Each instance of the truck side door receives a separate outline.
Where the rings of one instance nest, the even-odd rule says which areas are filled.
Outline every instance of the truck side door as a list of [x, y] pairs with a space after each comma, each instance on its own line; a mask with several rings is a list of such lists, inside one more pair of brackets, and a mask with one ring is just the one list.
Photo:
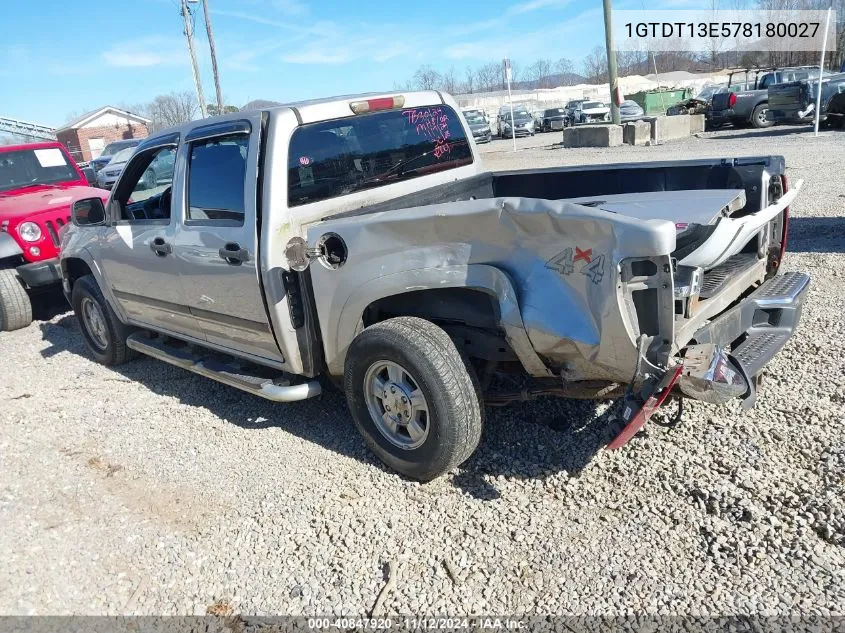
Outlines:
[[[203, 340], [204, 334], [189, 311], [173, 254], [173, 238], [175, 233], [176, 221], [172, 214], [173, 159], [178, 141], [178, 134], [160, 145], [142, 149], [127, 164], [109, 201], [109, 225], [97, 250], [97, 256], [106, 282], [115, 298], [130, 319], [137, 324], [170, 333], [186, 335]], [[157, 174], [155, 183], [150, 180], [148, 171], [151, 164], [156, 162], [170, 165], [170, 172]]]
[[257, 247], [257, 191], [261, 129], [260, 113], [235, 120], [218, 122], [192, 130], [185, 138], [182, 149], [185, 168], [185, 191], [179, 202], [179, 220], [174, 239], [174, 251], [188, 306], [210, 344], [262, 360], [279, 363], [283, 360], [271, 328], [262, 294]]

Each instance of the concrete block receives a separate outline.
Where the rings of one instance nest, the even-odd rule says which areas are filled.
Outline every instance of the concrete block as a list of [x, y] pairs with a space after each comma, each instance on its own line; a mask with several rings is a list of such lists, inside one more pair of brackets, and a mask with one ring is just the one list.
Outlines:
[[624, 143], [632, 145], [645, 145], [651, 138], [651, 126], [649, 121], [640, 121], [630, 122], [623, 124], [623, 139]]
[[696, 114], [694, 115], [689, 115], [690, 125], [690, 134], [692, 135], [697, 133], [704, 132], [705, 128], [705, 114]]
[[568, 128], [564, 130], [563, 137], [563, 141], [564, 147], [570, 148], [583, 147], [613, 147], [622, 145], [622, 125], [583, 125]]
[[676, 116], [661, 116], [655, 117], [651, 123], [651, 140], [655, 142], [661, 142], [689, 137], [690, 133], [690, 115], [678, 115]]

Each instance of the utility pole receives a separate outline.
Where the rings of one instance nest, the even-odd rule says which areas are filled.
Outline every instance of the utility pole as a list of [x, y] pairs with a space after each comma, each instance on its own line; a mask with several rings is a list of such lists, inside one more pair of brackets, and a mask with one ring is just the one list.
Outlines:
[[608, 71], [609, 81], [611, 116], [613, 124], [620, 124], [620, 116], [619, 105], [617, 101], [618, 95], [618, 82], [616, 58], [616, 53], [614, 49], [613, 38], [611, 12], [612, 13], [611, 0], [603, 0], [604, 17], [606, 41]]
[[209, 45], [212, 66], [216, 92], [218, 114], [223, 114], [224, 105], [218, 70], [216, 53], [208, 4], [208, 0], [202, 0], [204, 13], [204, 17]]
[[188, 5], [188, 0], [181, 0], [181, 7], [185, 28], [184, 32], [186, 36], [188, 48], [191, 59], [194, 80], [202, 118], [207, 118], [206, 106], [202, 89], [201, 79], [193, 42], [193, 30], [191, 24], [191, 14]]

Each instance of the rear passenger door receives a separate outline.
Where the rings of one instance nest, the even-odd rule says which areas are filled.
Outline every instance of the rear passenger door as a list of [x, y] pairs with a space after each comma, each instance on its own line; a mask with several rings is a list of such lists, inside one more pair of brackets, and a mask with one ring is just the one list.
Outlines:
[[258, 166], [261, 129], [260, 113], [241, 120], [227, 121], [197, 128], [187, 135], [182, 148], [185, 168], [184, 194], [180, 201], [180, 220], [176, 233], [174, 247], [186, 300], [192, 314], [205, 332], [208, 343], [227, 349], [280, 363], [282, 359], [270, 326], [261, 291], [256, 231]]

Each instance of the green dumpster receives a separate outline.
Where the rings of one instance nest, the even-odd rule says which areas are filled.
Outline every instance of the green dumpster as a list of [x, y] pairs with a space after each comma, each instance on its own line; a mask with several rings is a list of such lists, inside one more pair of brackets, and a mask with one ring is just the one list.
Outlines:
[[658, 90], [643, 92], [639, 92], [626, 97], [627, 99], [632, 100], [642, 107], [647, 115], [656, 115], [665, 114], [667, 109], [676, 103], [692, 96], [692, 90], [688, 89], [681, 89], [677, 90]]

